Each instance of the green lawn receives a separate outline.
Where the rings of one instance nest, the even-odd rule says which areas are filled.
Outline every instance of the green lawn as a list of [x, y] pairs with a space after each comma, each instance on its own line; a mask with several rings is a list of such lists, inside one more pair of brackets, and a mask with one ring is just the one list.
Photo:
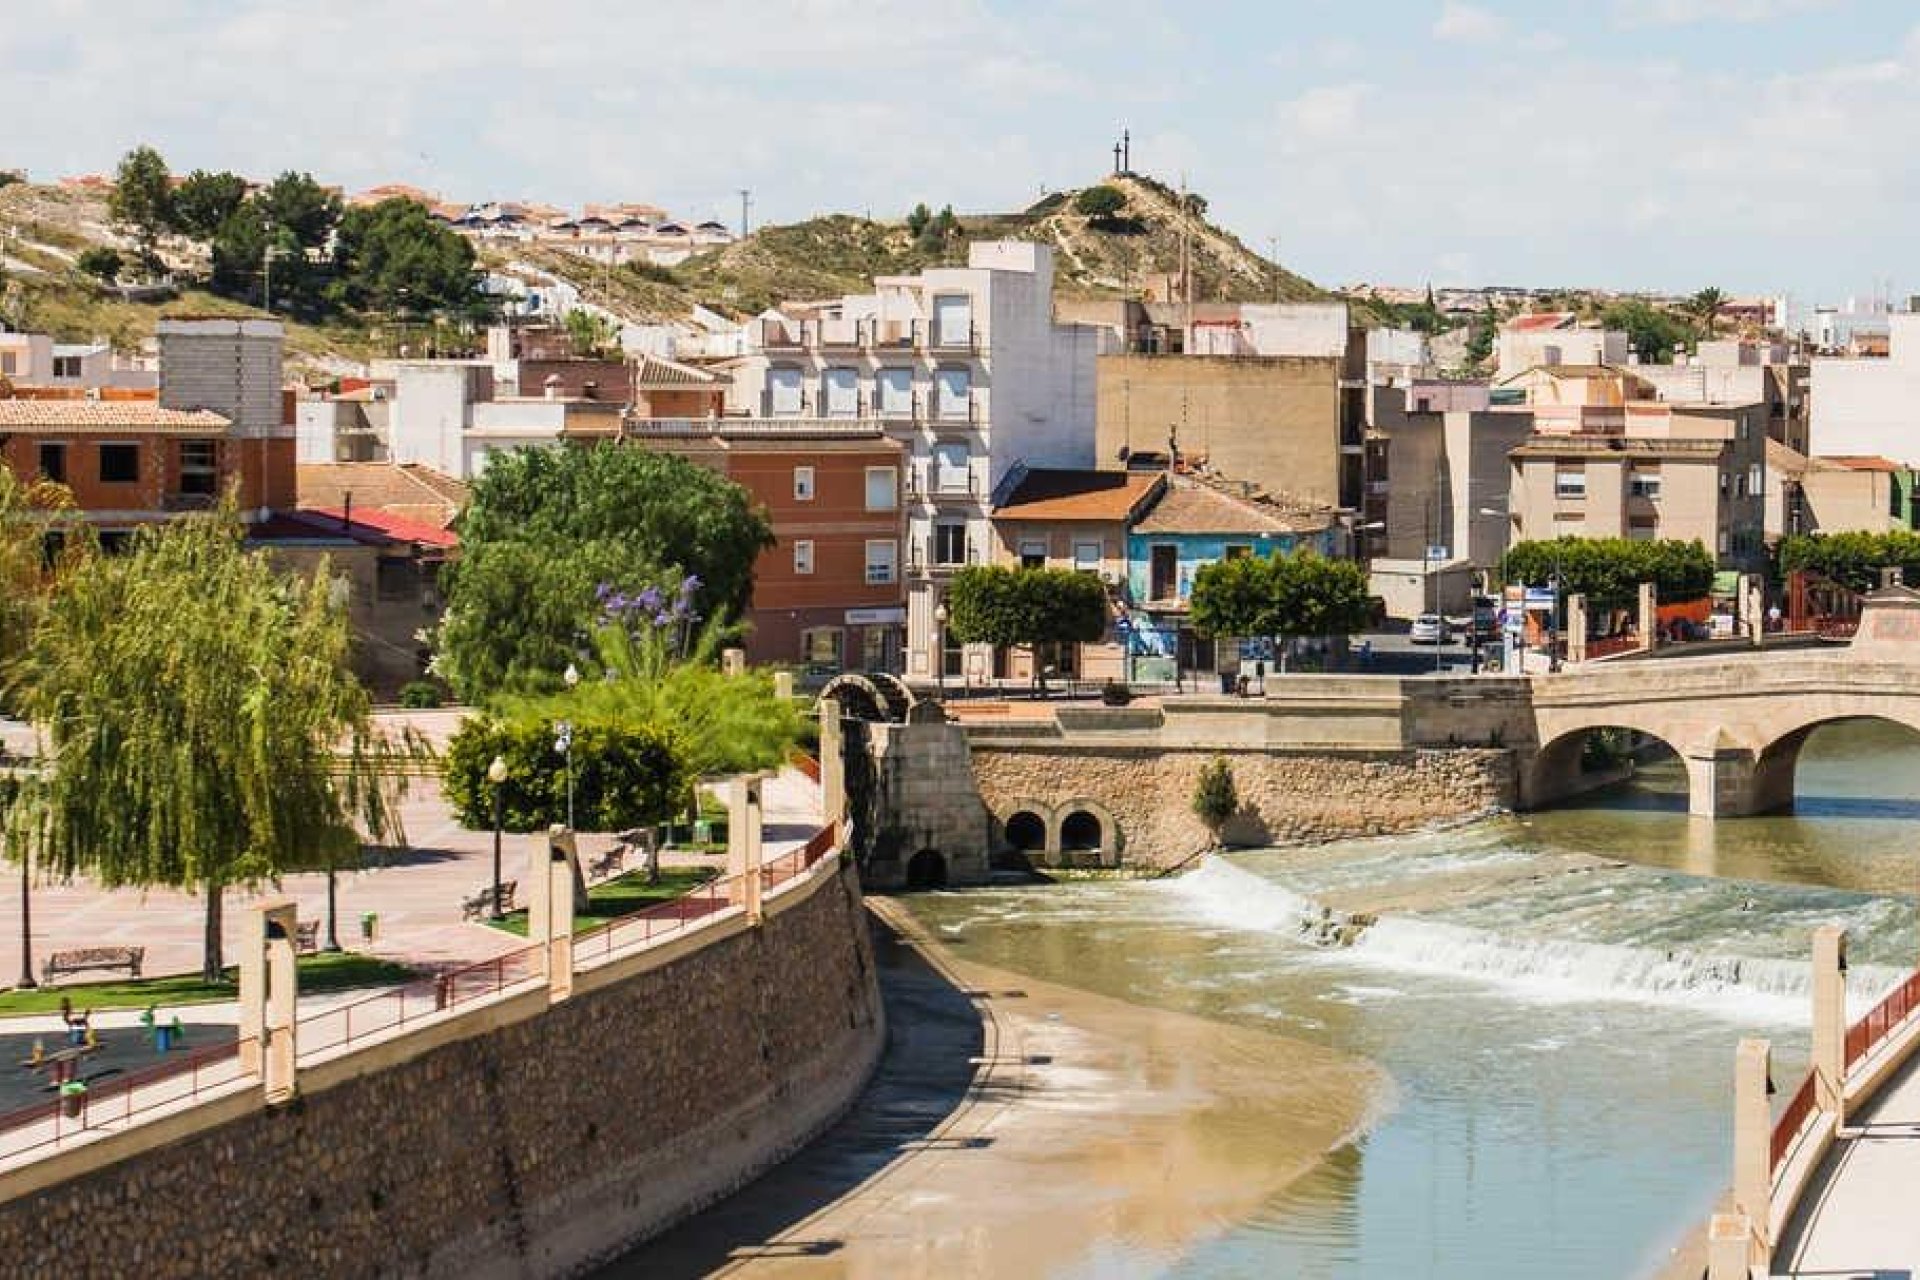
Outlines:
[[[198, 974], [165, 976], [139, 980], [80, 983], [0, 992], [0, 1016], [57, 1012], [64, 996], [77, 1008], [100, 1010], [213, 1002], [233, 999], [237, 997], [238, 969], [228, 968], [226, 982], [208, 985]], [[395, 984], [417, 976], [416, 971], [407, 966], [356, 952], [309, 954], [298, 957], [299, 986], [302, 994]]]
[[[661, 868], [658, 882], [646, 884], [644, 869], [631, 872], [589, 888], [589, 904], [586, 912], [575, 917], [573, 930], [578, 933], [659, 902], [682, 896], [714, 877], [718, 873], [710, 868]], [[487, 923], [524, 937], [527, 931], [527, 912], [519, 909], [498, 922]]]

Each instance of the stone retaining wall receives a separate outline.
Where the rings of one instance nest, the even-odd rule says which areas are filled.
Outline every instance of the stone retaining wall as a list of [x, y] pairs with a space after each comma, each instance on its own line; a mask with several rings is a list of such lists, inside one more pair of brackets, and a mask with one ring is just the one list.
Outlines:
[[718, 925], [709, 941], [648, 969], [583, 971], [571, 998], [528, 1016], [480, 1008], [468, 1017], [500, 1021], [396, 1062], [316, 1070], [334, 1083], [0, 1205], [0, 1254], [10, 1275], [193, 1277], [221, 1275], [533, 1277], [579, 1273], [741, 1185], [823, 1129], [853, 1102], [877, 1059], [885, 1033], [867, 930], [851, 871], [833, 869], [771, 901], [763, 925]]
[[[1513, 806], [1515, 792], [1511, 753], [1503, 749], [1467, 748], [1365, 752], [1241, 748], [1226, 751], [1244, 808], [1224, 834], [1230, 843], [1257, 844], [1328, 840], [1399, 832]], [[1190, 807], [1200, 770], [1216, 753], [1208, 749], [977, 740], [972, 745], [973, 770], [983, 799], [1000, 822], [1026, 802], [1063, 808], [1083, 799], [1105, 807], [1119, 822], [1122, 859], [1129, 864], [1172, 865], [1207, 845], [1210, 837]]]

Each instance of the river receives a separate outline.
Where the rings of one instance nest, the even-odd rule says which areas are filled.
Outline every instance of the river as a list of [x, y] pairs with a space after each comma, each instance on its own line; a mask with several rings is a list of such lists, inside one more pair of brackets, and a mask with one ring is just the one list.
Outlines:
[[[1621, 1277], [1652, 1272], [1727, 1180], [1732, 1052], [1742, 1035], [1770, 1037], [1779, 1081], [1792, 1080], [1805, 1063], [1809, 934], [1818, 923], [1844, 923], [1851, 935], [1850, 997], [1861, 1010], [1920, 952], [1913, 899], [1915, 817], [1920, 815], [1920, 739], [1875, 723], [1820, 729], [1804, 748], [1793, 815], [1708, 822], [1687, 817], [1677, 763], [1645, 765], [1634, 782], [1565, 809], [1406, 838], [1229, 854], [1180, 879], [928, 894], [910, 900], [914, 915], [968, 960], [1142, 1005], [1260, 1029], [1371, 1060], [1393, 1081], [1366, 1133], [1246, 1215], [1174, 1250], [1134, 1248], [1124, 1230], [1058, 1274], [1199, 1277]], [[1330, 945], [1354, 912], [1379, 914], [1344, 945]]]

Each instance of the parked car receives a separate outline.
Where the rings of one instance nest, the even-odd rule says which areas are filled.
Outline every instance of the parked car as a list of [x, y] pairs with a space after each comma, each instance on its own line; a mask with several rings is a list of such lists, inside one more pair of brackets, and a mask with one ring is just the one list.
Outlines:
[[1410, 642], [1416, 644], [1430, 644], [1443, 645], [1451, 642], [1453, 637], [1451, 624], [1441, 615], [1434, 613], [1424, 613], [1416, 618], [1411, 625], [1409, 633]]

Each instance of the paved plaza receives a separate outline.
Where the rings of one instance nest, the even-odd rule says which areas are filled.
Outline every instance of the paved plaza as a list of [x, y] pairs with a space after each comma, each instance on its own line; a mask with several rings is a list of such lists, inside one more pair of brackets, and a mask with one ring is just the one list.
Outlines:
[[1905, 1277], [1920, 1274], [1920, 1219], [1912, 1211], [1913, 1189], [1920, 1180], [1920, 1055], [1907, 1062], [1860, 1115], [1851, 1119], [1827, 1156], [1784, 1235], [1773, 1266], [1775, 1275], [1811, 1277]]

